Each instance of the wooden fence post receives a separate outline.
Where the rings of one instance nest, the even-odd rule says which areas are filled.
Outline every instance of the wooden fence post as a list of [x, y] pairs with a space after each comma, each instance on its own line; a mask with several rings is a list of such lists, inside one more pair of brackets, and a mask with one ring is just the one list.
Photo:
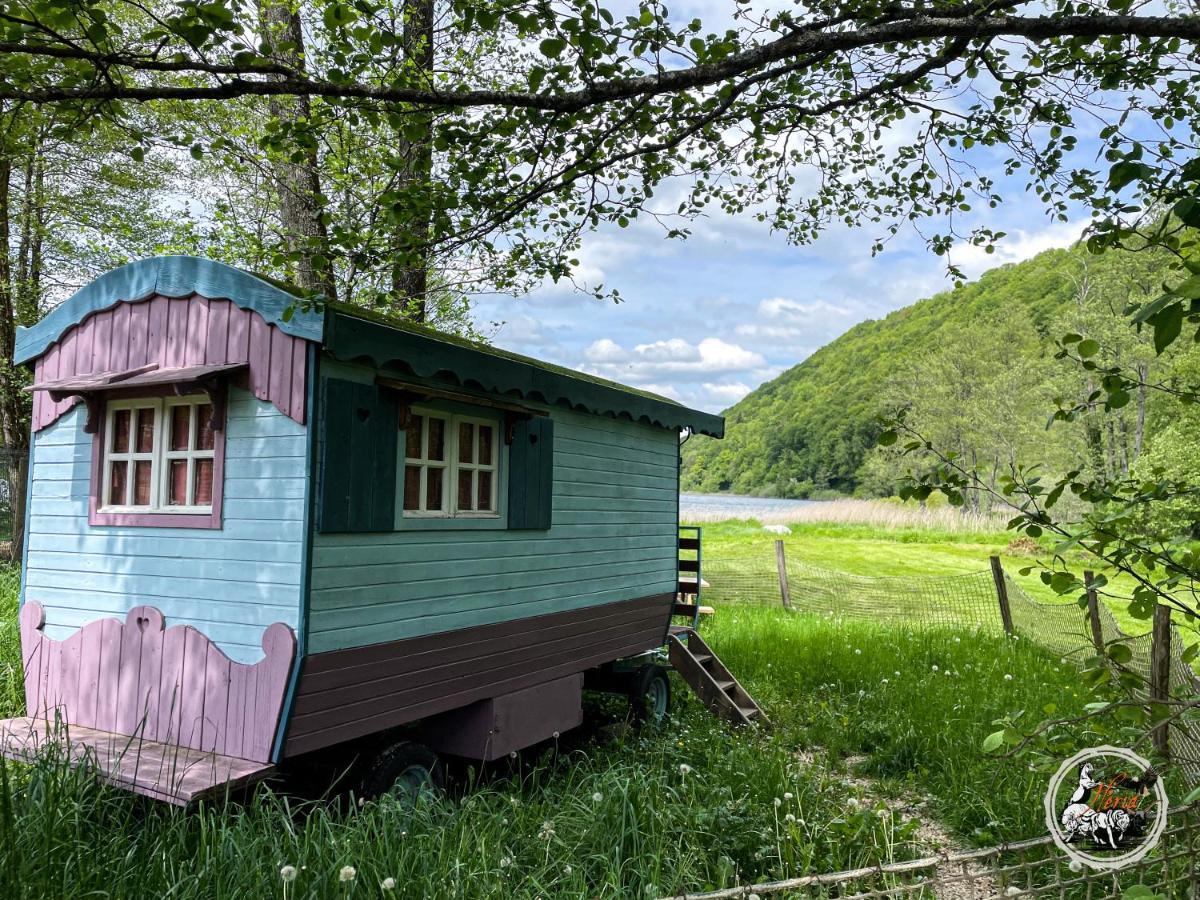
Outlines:
[[999, 556], [990, 556], [990, 562], [998, 599], [1003, 627], [1007, 634], [1012, 635], [1014, 630], [1005, 577]]
[[[1152, 703], [1165, 703], [1170, 697], [1170, 669], [1171, 613], [1170, 608], [1159, 602], [1154, 608], [1149, 679], [1149, 698]], [[1154, 748], [1165, 757], [1169, 754], [1168, 725], [1164, 723], [1154, 728], [1152, 735]]]
[[791, 608], [791, 601], [786, 562], [784, 542], [781, 538], [775, 541], [776, 559], [781, 597], [782, 603], [785, 608]]
[[1105, 655], [1105, 644], [1099, 615], [1098, 598], [1094, 583], [1094, 575], [1092, 571], [1084, 570], [1084, 578], [1086, 587], [1088, 608], [1088, 616], [1090, 623], [1093, 643], [1098, 654]]

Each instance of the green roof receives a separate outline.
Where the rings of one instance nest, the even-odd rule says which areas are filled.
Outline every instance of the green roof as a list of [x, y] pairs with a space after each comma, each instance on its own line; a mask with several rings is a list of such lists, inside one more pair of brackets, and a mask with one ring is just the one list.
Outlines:
[[345, 361], [366, 360], [378, 367], [399, 368], [424, 378], [442, 379], [495, 394], [542, 402], [674, 429], [687, 428], [716, 437], [724, 435], [724, 418], [689, 408], [669, 398], [543, 361], [435, 330], [427, 326], [349, 304], [327, 302], [324, 345], [336, 357]]

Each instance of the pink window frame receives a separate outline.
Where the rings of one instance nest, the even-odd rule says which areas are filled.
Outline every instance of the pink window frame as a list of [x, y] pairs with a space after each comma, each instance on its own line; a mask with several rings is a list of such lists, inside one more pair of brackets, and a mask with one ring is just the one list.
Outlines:
[[[93, 526], [114, 526], [222, 529], [222, 515], [227, 421], [220, 421], [214, 428], [213, 494], [211, 511], [207, 513], [117, 512], [100, 511], [103, 480], [103, 461], [108, 415], [108, 404], [110, 400], [133, 398], [170, 396], [176, 394], [171, 386], [161, 386], [157, 388], [107, 394], [102, 400], [103, 408], [96, 431], [93, 435], [88, 523]], [[227, 385], [219, 390], [228, 390]]]

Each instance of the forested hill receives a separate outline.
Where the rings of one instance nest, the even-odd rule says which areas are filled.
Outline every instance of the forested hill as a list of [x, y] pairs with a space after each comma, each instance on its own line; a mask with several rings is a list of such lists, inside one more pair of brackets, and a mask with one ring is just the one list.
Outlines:
[[[800, 497], [821, 491], [886, 493], [887, 487], [864, 484], [879, 466], [866, 466], [878, 432], [877, 416], [886, 408], [952, 388], [970, 416], [972, 382], [991, 378], [1002, 369], [1032, 373], [1030, 381], [994, 385], [992, 415], [1013, 417], [1017, 412], [1003, 409], [1006, 394], [1022, 394], [1039, 407], [1027, 413], [1043, 426], [1052, 393], [1041, 389], [1054, 375], [1052, 336], [1080, 328], [1076, 316], [1087, 319], [1082, 328], [1101, 328], [1094, 306], [1103, 306], [1109, 327], [1127, 327], [1116, 319], [1130, 294], [1152, 289], [1159, 264], [1116, 252], [1095, 258], [1078, 247], [1068, 250], [1050, 250], [1024, 262], [992, 269], [978, 280], [918, 302], [884, 318], [861, 323], [776, 379], [765, 383], [727, 411], [727, 437], [721, 441], [696, 436], [684, 446], [684, 489]], [[940, 368], [929, 371], [935, 356]]]

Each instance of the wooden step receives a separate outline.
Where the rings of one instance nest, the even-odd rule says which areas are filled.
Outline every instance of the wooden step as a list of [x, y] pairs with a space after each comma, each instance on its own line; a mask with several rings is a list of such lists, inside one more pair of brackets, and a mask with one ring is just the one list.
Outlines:
[[668, 639], [669, 660], [674, 668], [708, 708], [715, 714], [734, 724], [749, 724], [753, 719], [769, 726], [769, 720], [754, 700], [694, 630], [671, 632]]

